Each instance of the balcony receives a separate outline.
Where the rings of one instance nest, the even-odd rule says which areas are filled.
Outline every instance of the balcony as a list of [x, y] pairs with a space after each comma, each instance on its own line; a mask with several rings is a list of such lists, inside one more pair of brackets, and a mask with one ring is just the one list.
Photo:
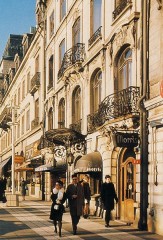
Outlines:
[[81, 119], [79, 120], [78, 121], [71, 124], [70, 124], [69, 128], [77, 132], [81, 133]]
[[83, 43], [79, 43], [75, 45], [70, 49], [65, 52], [62, 62], [61, 67], [58, 73], [58, 79], [62, 77], [66, 69], [71, 66], [77, 63], [78, 64], [82, 63], [84, 60], [85, 49], [85, 45]]
[[121, 14], [124, 9], [132, 3], [132, 1], [130, 0], [121, 0], [120, 3], [113, 12], [113, 20], [114, 20]]
[[1, 128], [6, 131], [7, 131], [8, 127], [9, 129], [10, 127], [7, 123], [12, 121], [12, 116], [11, 112], [9, 108], [5, 107], [2, 112], [0, 116], [0, 128]]
[[89, 48], [97, 39], [101, 38], [102, 34], [101, 33], [101, 27], [102, 29], [101, 25], [97, 30], [91, 37], [88, 41]]
[[34, 95], [34, 94], [38, 89], [40, 86], [40, 72], [36, 72], [36, 73], [31, 80], [31, 86], [30, 93], [33, 97]]
[[132, 86], [115, 93], [108, 96], [102, 101], [97, 112], [87, 116], [87, 129], [88, 133], [95, 132], [96, 128], [102, 125], [108, 120], [112, 119], [116, 119], [120, 117], [126, 116], [130, 114], [137, 115], [139, 115], [139, 110], [137, 104], [138, 100], [140, 96], [140, 92], [139, 87], [132, 87]]
[[34, 119], [31, 123], [31, 130], [32, 130], [39, 126], [40, 125], [39, 122], [39, 118], [38, 117]]

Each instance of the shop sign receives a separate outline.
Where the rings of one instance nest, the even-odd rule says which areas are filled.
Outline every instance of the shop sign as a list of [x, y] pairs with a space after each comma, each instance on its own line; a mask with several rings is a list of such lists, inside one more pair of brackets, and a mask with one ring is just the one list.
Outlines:
[[138, 133], [131, 133], [115, 132], [117, 133], [113, 134], [113, 142], [115, 147], [134, 147], [138, 146], [138, 142], [139, 138], [138, 137]]
[[18, 163], [20, 164], [24, 162], [24, 157], [20, 155], [15, 155], [15, 161], [13, 162]]
[[140, 159], [133, 159], [132, 162], [134, 164], [140, 164]]

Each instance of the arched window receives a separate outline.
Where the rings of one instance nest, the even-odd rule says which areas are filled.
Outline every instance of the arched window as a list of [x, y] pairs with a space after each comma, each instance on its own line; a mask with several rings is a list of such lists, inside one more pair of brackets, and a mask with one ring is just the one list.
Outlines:
[[48, 130], [53, 129], [53, 111], [51, 107], [48, 114]]
[[118, 91], [125, 89], [132, 85], [132, 50], [130, 48], [126, 48], [122, 53], [119, 58], [117, 67], [118, 73], [118, 79], [117, 84], [118, 86], [116, 87]]
[[81, 118], [81, 90], [79, 86], [73, 91], [72, 100], [72, 123], [78, 122]]
[[80, 16], [75, 22], [72, 28], [72, 42], [73, 46], [77, 44], [78, 43], [80, 43]]
[[99, 105], [101, 102], [101, 94], [102, 78], [102, 74], [101, 70], [99, 70], [95, 72], [92, 76], [92, 78], [90, 84], [90, 112], [93, 113], [97, 111], [99, 107]]
[[58, 128], [64, 128], [65, 126], [65, 100], [62, 98], [59, 103], [58, 114]]

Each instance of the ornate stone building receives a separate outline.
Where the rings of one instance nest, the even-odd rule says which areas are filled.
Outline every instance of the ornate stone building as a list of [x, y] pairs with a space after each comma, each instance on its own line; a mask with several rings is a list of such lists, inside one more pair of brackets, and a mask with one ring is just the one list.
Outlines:
[[[16, 118], [16, 131], [21, 133], [16, 137], [15, 152], [24, 152], [24, 163], [16, 170], [28, 179], [34, 178], [35, 184], [37, 179], [41, 183], [38, 187], [32, 182], [30, 186], [30, 194], [34, 196], [34, 191], [48, 200], [50, 196], [53, 185], [58, 177], [62, 179], [66, 186], [71, 180], [71, 174], [76, 172], [81, 180], [84, 174], [89, 174], [92, 195], [91, 210], [95, 211], [95, 202], [99, 196], [101, 183], [104, 179], [106, 174], [110, 174], [118, 195], [119, 202], [114, 212], [115, 217], [128, 223], [133, 223], [141, 229], [147, 229], [162, 234], [161, 219], [161, 187], [162, 179], [161, 170], [159, 175], [158, 168], [161, 169], [161, 151], [161, 130], [162, 121], [161, 114], [161, 98], [159, 94], [159, 82], [162, 76], [158, 68], [162, 69], [161, 49], [162, 25], [161, 19], [162, 15], [161, 1], [149, 0], [139, 1], [121, 0], [64, 0], [56, 1], [48, 0], [36, 2], [36, 14], [37, 22], [36, 31], [33, 35], [25, 34], [22, 41], [23, 57], [19, 62], [19, 53], [14, 57], [16, 73], [5, 95], [3, 95], [0, 113], [2, 128], [4, 123], [4, 107], [16, 96], [16, 102], [19, 108]], [[1, 162], [11, 157], [11, 144], [8, 142], [10, 131], [1, 130]], [[157, 33], [157, 41], [153, 40], [154, 32]], [[28, 125], [23, 132], [18, 129]], [[148, 146], [148, 129], [149, 131], [149, 149]], [[21, 63], [17, 68], [16, 62]], [[5, 78], [3, 82], [5, 87]]]

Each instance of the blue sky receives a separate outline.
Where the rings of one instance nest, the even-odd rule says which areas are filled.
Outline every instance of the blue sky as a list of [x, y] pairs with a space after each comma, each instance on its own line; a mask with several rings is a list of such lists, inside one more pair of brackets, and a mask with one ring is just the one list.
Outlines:
[[30, 32], [30, 27], [36, 25], [35, 14], [35, 8], [36, 0], [0, 0], [0, 60], [2, 56], [8, 39], [10, 34], [22, 34]]

